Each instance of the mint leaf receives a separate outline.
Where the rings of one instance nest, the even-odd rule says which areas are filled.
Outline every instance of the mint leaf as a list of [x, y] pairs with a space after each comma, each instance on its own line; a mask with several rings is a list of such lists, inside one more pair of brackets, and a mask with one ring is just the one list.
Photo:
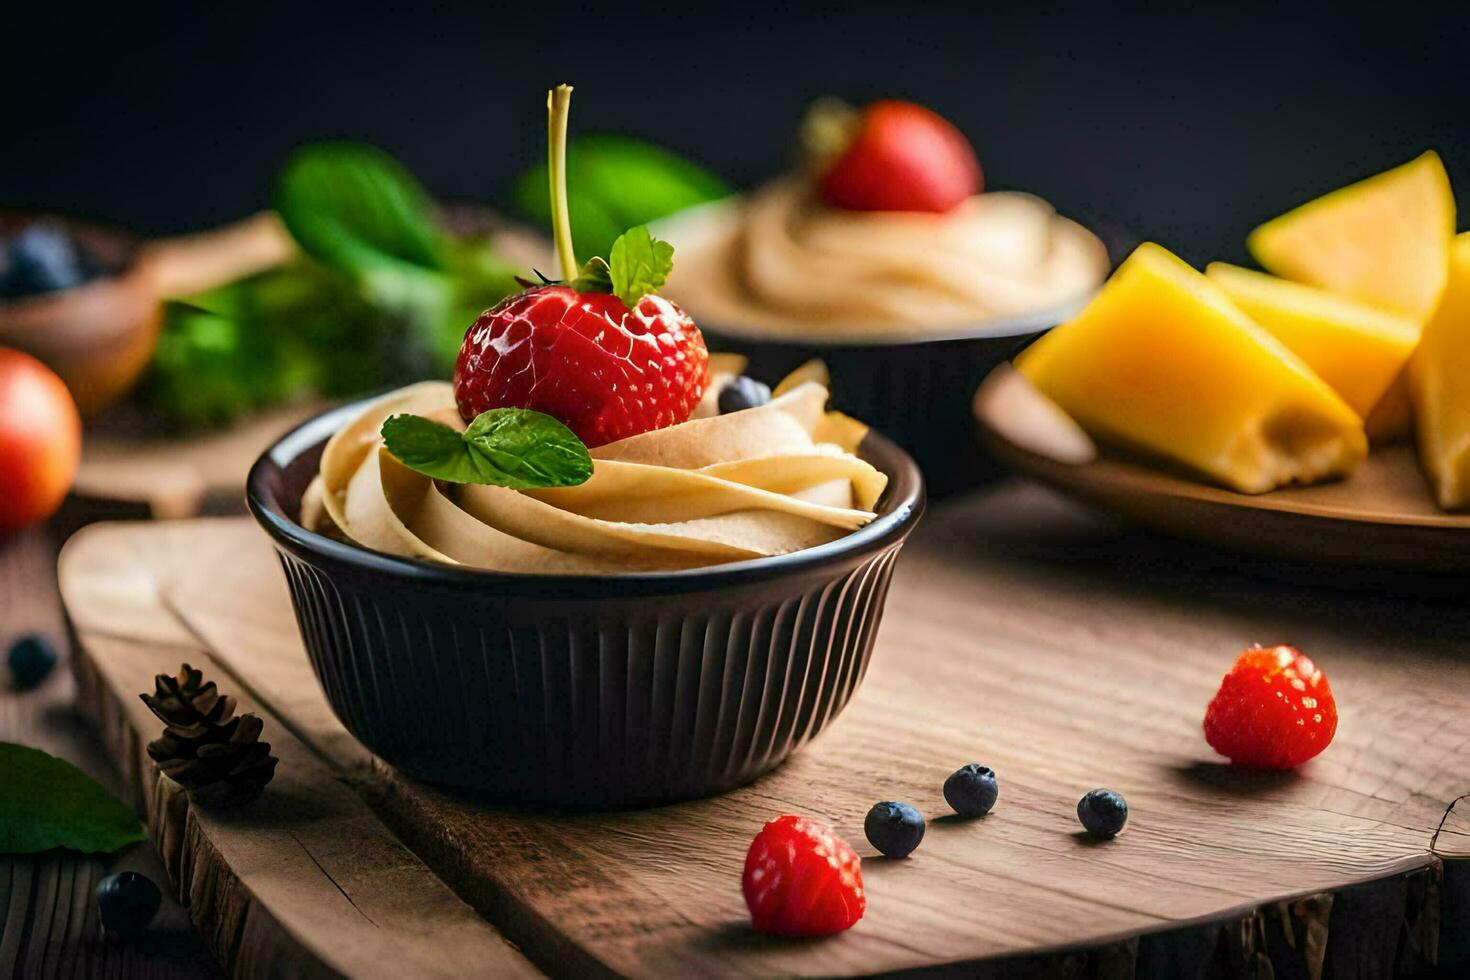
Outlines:
[[445, 425], [420, 416], [405, 414], [393, 415], [384, 422], [381, 433], [388, 451], [407, 467], [438, 480], [463, 484], [489, 484], [521, 490], [573, 486], [587, 482], [592, 473], [592, 461], [585, 445], [563, 423], [548, 415], [528, 409], [500, 408], [481, 413], [462, 434]]
[[577, 277], [567, 284], [580, 292], [602, 292], [615, 294], [632, 310], [645, 295], [653, 293], [665, 283], [672, 268], [674, 247], [669, 243], [653, 238], [646, 226], [641, 225], [625, 232], [613, 242], [609, 261], [596, 256], [585, 263]]
[[641, 225], [627, 231], [614, 242], [608, 260], [612, 291], [632, 310], [645, 295], [657, 291], [665, 282], [672, 269], [674, 248], [670, 243], [654, 239], [646, 226]]
[[61, 847], [88, 853], [112, 852], [146, 839], [138, 818], [125, 804], [75, 766], [39, 750], [0, 741], [0, 854], [30, 854]]

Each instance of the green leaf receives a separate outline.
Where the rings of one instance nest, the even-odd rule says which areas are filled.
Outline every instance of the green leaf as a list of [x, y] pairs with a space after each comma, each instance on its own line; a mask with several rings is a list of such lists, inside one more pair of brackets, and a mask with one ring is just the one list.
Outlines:
[[88, 853], [112, 852], [146, 839], [138, 818], [125, 804], [75, 766], [36, 749], [0, 741], [0, 854], [30, 854], [61, 847]]
[[517, 289], [513, 269], [493, 254], [486, 239], [460, 241], [440, 231], [430, 198], [404, 169], [380, 151], [359, 144], [329, 143], [308, 146], [291, 158], [276, 183], [276, 204], [303, 253], [285, 264], [207, 292], [168, 303], [158, 346], [138, 396], [165, 424], [189, 428], [221, 426], [254, 412], [304, 397], [341, 398], [449, 372], [467, 330], [478, 314]]
[[666, 281], [673, 264], [674, 247], [669, 243], [653, 238], [646, 226], [641, 225], [627, 231], [614, 242], [608, 261], [611, 290], [632, 310], [645, 295], [656, 292]]
[[169, 423], [194, 428], [226, 424], [243, 415], [280, 404], [310, 391], [324, 397], [342, 397], [383, 386], [396, 378], [385, 378], [387, 366], [398, 362], [386, 349], [393, 322], [366, 300], [359, 285], [347, 276], [303, 257], [288, 264], [189, 298], [165, 303], [163, 330], [139, 395]]
[[584, 264], [579, 276], [568, 284], [578, 292], [600, 292], [613, 293], [610, 264], [601, 257], [595, 256]]
[[[729, 186], [696, 165], [652, 144], [619, 135], [593, 134], [574, 139], [568, 148], [567, 168], [570, 219], [572, 223], [575, 249], [579, 255], [608, 255], [616, 237], [630, 227], [655, 221], [683, 209], [730, 195]], [[547, 167], [543, 164], [518, 177], [513, 190], [513, 205], [523, 216], [543, 226], [550, 222]]]
[[548, 415], [528, 409], [500, 408], [481, 413], [462, 434], [445, 425], [419, 416], [406, 414], [390, 416], [380, 430], [387, 448], [405, 466], [435, 479], [464, 484], [489, 484], [521, 490], [573, 486], [585, 483], [592, 473], [592, 461], [585, 445], [563, 423]]
[[407, 170], [384, 152], [368, 145], [348, 142], [326, 142], [306, 145], [292, 156], [276, 181], [274, 205], [294, 238], [306, 253], [330, 266], [358, 277], [382, 266], [406, 265], [434, 270], [446, 267], [445, 243], [434, 219], [434, 208], [428, 195]]

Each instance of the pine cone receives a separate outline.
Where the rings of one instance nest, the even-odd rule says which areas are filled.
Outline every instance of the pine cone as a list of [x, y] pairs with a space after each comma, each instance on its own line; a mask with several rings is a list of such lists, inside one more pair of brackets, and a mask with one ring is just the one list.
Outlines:
[[146, 747], [161, 771], [185, 788], [193, 802], [208, 806], [235, 806], [258, 798], [273, 776], [278, 759], [269, 754], [270, 744], [258, 740], [264, 725], [253, 713], [234, 717], [236, 699], [219, 693], [214, 682], [203, 683], [203, 673], [183, 663], [177, 677], [161, 674], [155, 677], [155, 693], [139, 695], [157, 717], [166, 724], [163, 734]]

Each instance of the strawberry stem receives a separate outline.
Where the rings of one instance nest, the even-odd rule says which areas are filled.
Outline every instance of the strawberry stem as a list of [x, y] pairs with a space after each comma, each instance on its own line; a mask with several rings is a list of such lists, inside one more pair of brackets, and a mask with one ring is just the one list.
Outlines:
[[569, 282], [577, 278], [578, 268], [573, 246], [569, 214], [566, 175], [567, 128], [572, 87], [562, 83], [548, 93], [548, 165], [551, 205], [552, 229], [563, 280]]

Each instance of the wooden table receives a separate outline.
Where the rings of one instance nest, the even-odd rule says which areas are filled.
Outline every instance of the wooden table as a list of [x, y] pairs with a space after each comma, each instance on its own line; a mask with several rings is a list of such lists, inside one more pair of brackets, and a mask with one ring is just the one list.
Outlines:
[[[113, 858], [58, 852], [22, 857], [0, 856], [0, 977], [210, 977], [219, 970], [179, 904], [167, 897], [153, 934], [142, 942], [124, 945], [103, 940], [92, 894], [99, 879], [116, 870], [137, 870], [159, 883], [167, 896], [167, 878], [154, 847], [145, 843]], [[67, 661], [69, 653], [56, 586], [57, 538], [50, 528], [35, 528], [0, 539], [0, 652], [18, 636], [35, 632], [51, 640], [62, 660], [38, 690], [22, 694], [10, 690], [7, 680], [0, 679], [0, 739], [37, 747], [72, 762], [117, 793], [123, 786], [94, 731], [74, 709], [75, 685]]]
[[[946, 965], [998, 975], [1179, 975], [1181, 971], [1275, 969], [1278, 975], [1367, 976], [1470, 957], [1470, 818], [1453, 800], [1470, 787], [1470, 718], [1461, 710], [1470, 687], [1463, 582], [1241, 559], [1111, 527], [1033, 485], [1011, 482], [935, 509], [900, 564], [871, 676], [834, 729], [772, 776], [724, 798], [619, 815], [540, 814], [487, 806], [405, 780], [363, 751], [328, 712], [304, 661], [273, 561], [248, 522], [98, 528], [67, 553], [67, 597], [82, 642], [88, 713], [100, 718], [115, 757], [150, 792], [137, 741], [151, 723], [132, 695], [164, 658], [186, 649], [265, 716], [283, 773], [254, 816], [222, 821], [188, 818], [193, 838], [165, 860], [190, 866], [197, 897], [251, 891], [261, 919], [292, 922], [306, 886], [340, 890], [343, 929], [406, 914], [332, 845], [333, 807], [371, 806], [344, 826], [355, 834], [381, 817], [440, 879], [552, 973], [852, 973]], [[1297, 641], [1327, 666], [1345, 710], [1337, 744], [1300, 774], [1246, 778], [1213, 760], [1198, 733], [1198, 713], [1236, 649], [1255, 639]], [[761, 820], [782, 810], [814, 813], [834, 822], [867, 858], [871, 914], [853, 933], [819, 944], [771, 943], [749, 933], [734, 883], [744, 845]], [[888, 795], [915, 801], [934, 818], [928, 841], [908, 862], [882, 862], [861, 839], [861, 810]], [[1003, 772], [1002, 808], [978, 825], [945, 820], [936, 789], [946, 771], [972, 755]], [[1079, 792], [1099, 783], [1124, 790], [1135, 804], [1134, 822], [1117, 843], [1087, 847], [1068, 812]], [[304, 840], [317, 868], [300, 887], [271, 892], [253, 843], [279, 833], [283, 821], [316, 827]], [[315, 927], [265, 935], [278, 962], [341, 964], [348, 955], [326, 909]], [[468, 943], [512, 971], [532, 968], [468, 920], [449, 943]], [[258, 948], [214, 927], [211, 946], [232, 967]], [[185, 811], [149, 803], [155, 834], [167, 838]], [[299, 815], [290, 807], [307, 790], [329, 794], [332, 806]], [[464, 910], [440, 896], [441, 914], [460, 922]], [[380, 962], [414, 953], [387, 941]], [[368, 843], [391, 847], [374, 828]]]

